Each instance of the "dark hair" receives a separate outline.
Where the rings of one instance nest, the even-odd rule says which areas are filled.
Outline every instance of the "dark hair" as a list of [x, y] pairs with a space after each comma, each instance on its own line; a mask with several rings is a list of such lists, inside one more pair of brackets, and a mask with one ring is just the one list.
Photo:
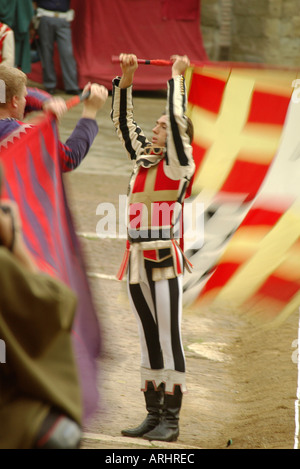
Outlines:
[[185, 116], [188, 124], [187, 131], [187, 135], [188, 135], [190, 140], [190, 144], [192, 144], [194, 136], [194, 127], [191, 119], [187, 116]]
[[[192, 144], [194, 136], [194, 127], [192, 121], [188, 116], [184, 115], [185, 120], [186, 118], [187, 124], [187, 130], [186, 132], [189, 138], [190, 142], [190, 144]], [[162, 114], [162, 115], [166, 115], [167, 114], [165, 110]]]

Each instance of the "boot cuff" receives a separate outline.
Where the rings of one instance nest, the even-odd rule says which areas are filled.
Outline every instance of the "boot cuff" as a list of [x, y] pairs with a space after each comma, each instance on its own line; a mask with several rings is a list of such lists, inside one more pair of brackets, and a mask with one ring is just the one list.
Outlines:
[[141, 389], [144, 393], [147, 390], [148, 382], [152, 382], [156, 390], [162, 384], [164, 384], [166, 394], [174, 394], [175, 388], [176, 385], [180, 386], [182, 394], [183, 393], [187, 392], [186, 383], [186, 374], [172, 370], [164, 370], [166, 369], [155, 370], [141, 367]]

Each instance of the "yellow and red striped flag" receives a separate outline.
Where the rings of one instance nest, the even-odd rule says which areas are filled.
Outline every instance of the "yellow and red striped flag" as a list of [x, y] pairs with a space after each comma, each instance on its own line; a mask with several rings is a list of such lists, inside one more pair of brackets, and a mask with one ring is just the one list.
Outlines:
[[194, 273], [186, 275], [184, 283], [184, 304], [204, 305], [211, 304], [263, 315], [280, 320], [293, 312], [300, 306], [300, 194], [299, 185], [300, 163], [300, 101], [297, 97], [297, 71], [236, 66], [221, 67], [208, 64], [200, 68], [189, 69], [187, 80], [189, 101], [188, 114], [192, 119], [195, 126], [194, 155], [197, 168], [194, 181], [192, 204], [203, 204], [204, 229], [203, 240], [201, 247], [186, 243], [187, 252], [194, 266]]

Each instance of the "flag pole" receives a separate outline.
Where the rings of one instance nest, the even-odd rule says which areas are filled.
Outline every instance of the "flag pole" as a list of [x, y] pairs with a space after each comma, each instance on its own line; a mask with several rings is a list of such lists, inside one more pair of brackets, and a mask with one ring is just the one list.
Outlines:
[[[91, 92], [90, 90], [85, 93], [79, 94], [81, 95], [76, 95], [69, 99], [65, 101], [67, 108], [68, 111], [80, 103], [89, 98]], [[36, 117], [29, 121], [32, 124], [38, 125], [41, 121], [40, 117]], [[53, 112], [48, 110], [44, 115], [56, 116]]]
[[[274, 70], [283, 71], [295, 72], [299, 72], [299, 68], [295, 67], [283, 67], [279, 65], [261, 63], [249, 62], [240, 62], [218, 61], [212, 61], [208, 60], [198, 61], [191, 59], [190, 67], [211, 67], [223, 69], [225, 68], [244, 69]], [[165, 66], [172, 66], [174, 62], [170, 60], [158, 59], [149, 59], [137, 58], [137, 62], [142, 65]], [[113, 64], [121, 63], [119, 57], [120, 56], [112, 55], [111, 60]]]
[[77, 95], [71, 98], [66, 101], [67, 108], [68, 110], [72, 108], [85, 100], [89, 97], [91, 92], [89, 91], [85, 92], [87, 93], [82, 93], [81, 95]]
[[[157, 59], [142, 59], [138, 58], [137, 61], [138, 64], [146, 65], [165, 66], [169, 66], [173, 65], [173, 62], [171, 60]], [[112, 63], [120, 63], [120, 61], [119, 56], [113, 55], [111, 59], [112, 61]]]

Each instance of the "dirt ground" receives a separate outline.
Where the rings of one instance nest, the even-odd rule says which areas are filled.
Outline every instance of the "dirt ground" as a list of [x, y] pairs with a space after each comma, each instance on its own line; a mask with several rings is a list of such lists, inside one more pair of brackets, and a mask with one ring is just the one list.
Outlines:
[[[109, 118], [110, 98], [99, 118], [100, 131], [92, 150], [80, 168], [65, 177], [68, 195], [85, 255], [90, 282], [98, 313], [103, 342], [103, 353], [99, 361], [99, 387], [101, 398], [101, 408], [84, 429], [82, 449], [136, 449], [154, 447], [174, 448], [225, 449], [230, 441], [229, 449], [292, 449], [294, 445], [295, 421], [295, 404], [297, 389], [297, 365], [292, 358], [298, 333], [298, 312], [291, 316], [279, 327], [257, 322], [228, 310], [196, 310], [189, 308], [184, 310], [182, 326], [183, 340], [186, 354], [188, 393], [184, 396], [180, 422], [180, 435], [177, 443], [159, 444], [121, 437], [121, 429], [138, 424], [145, 418], [144, 398], [140, 390], [139, 359], [139, 342], [136, 322], [130, 310], [126, 292], [126, 283], [114, 280], [122, 258], [125, 240], [116, 238], [100, 239], [95, 235], [97, 223], [102, 218], [96, 212], [98, 205], [106, 202], [119, 208], [119, 194], [126, 194], [130, 165], [116, 138]], [[139, 123], [149, 132], [163, 108], [164, 94], [146, 94], [140, 93], [135, 100]], [[80, 113], [80, 106], [75, 110], [71, 110], [60, 124], [61, 137], [67, 136]], [[147, 115], [142, 111], [146, 107]]]

